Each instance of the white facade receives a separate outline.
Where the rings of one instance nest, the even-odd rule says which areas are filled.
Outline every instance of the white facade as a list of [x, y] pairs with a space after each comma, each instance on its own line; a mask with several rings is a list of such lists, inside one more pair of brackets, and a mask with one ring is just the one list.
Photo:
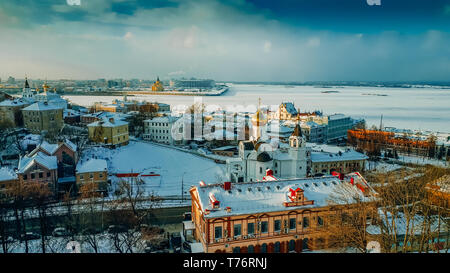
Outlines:
[[144, 132], [143, 139], [153, 141], [155, 142], [173, 145], [174, 141], [172, 134], [172, 128], [174, 124], [178, 119], [178, 118], [170, 116], [166, 116], [162, 117], [158, 117], [153, 119], [145, 120], [144, 123]]
[[248, 141], [241, 141], [239, 145], [239, 158], [227, 159], [227, 175], [231, 182], [242, 182], [247, 181], [249, 182], [262, 180], [265, 175], [267, 169], [272, 169], [275, 177], [284, 179], [291, 178], [302, 178], [307, 176], [311, 153], [311, 149], [305, 146], [305, 141], [301, 135], [299, 126], [297, 126], [293, 133], [289, 138], [289, 146], [285, 146], [275, 147], [265, 142], [260, 141], [256, 142]]

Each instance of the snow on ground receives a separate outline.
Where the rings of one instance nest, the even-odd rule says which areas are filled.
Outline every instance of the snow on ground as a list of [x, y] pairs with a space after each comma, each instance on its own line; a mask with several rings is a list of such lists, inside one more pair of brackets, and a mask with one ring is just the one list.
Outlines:
[[397, 164], [393, 164], [384, 162], [380, 162], [368, 161], [367, 162], [365, 166], [365, 169], [369, 171], [381, 172], [381, 173], [393, 171], [404, 167], [404, 166]]
[[[114, 149], [110, 149], [101, 147], [94, 147], [84, 153], [83, 160], [91, 158], [105, 159], [108, 163], [108, 169], [109, 175], [116, 173], [142, 173], [146, 174], [153, 172], [162, 176], [146, 177], [144, 179], [146, 192], [154, 192], [158, 195], [163, 196], [180, 196], [181, 192], [182, 180], [184, 185], [185, 196], [189, 196], [188, 191], [191, 185], [197, 185], [200, 180], [204, 181], [208, 184], [222, 182], [225, 176], [225, 165], [218, 164], [211, 160], [173, 149], [144, 142], [130, 141], [129, 145]], [[113, 177], [113, 182], [119, 180]]]
[[433, 159], [432, 159], [425, 157], [413, 156], [399, 155], [399, 161], [407, 163], [411, 163], [421, 165], [431, 164], [431, 165], [448, 167], [450, 166], [450, 162], [441, 160]]

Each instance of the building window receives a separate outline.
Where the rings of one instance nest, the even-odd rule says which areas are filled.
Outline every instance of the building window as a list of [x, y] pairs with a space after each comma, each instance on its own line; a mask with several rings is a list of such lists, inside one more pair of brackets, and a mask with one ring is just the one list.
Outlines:
[[320, 216], [317, 217], [317, 222], [318, 226], [323, 226], [323, 218]]
[[261, 253], [267, 253], [267, 244], [265, 243], [263, 243], [261, 247]]
[[234, 227], [234, 236], [240, 236], [241, 234], [241, 224], [235, 224]]
[[25, 175], [27, 174], [23, 175], [23, 179], [26, 180], [27, 180], [27, 175]]
[[51, 173], [49, 172], [47, 172], [47, 177], [50, 177], [51, 175]]
[[39, 174], [39, 178], [43, 178], [43, 173], [41, 171]]
[[262, 167], [260, 167], [260, 174], [262, 174]]
[[267, 233], [268, 231], [268, 223], [267, 221], [263, 221], [262, 223], [261, 221], [261, 233]]
[[35, 179], [35, 174], [33, 172], [31, 175], [31, 179]]
[[218, 239], [222, 238], [222, 227], [215, 227], [215, 238]]
[[303, 217], [303, 228], [308, 228], [309, 226], [309, 218], [307, 217]]
[[82, 174], [80, 174], [80, 180], [83, 180], [84, 179], [84, 175]]
[[253, 245], [249, 245], [248, 248], [247, 252], [250, 253], [254, 253], [254, 246]]
[[290, 218], [289, 221], [289, 229], [293, 230], [296, 229], [296, 218]]
[[91, 180], [94, 176], [93, 173], [90, 173], [89, 177]]
[[281, 220], [275, 220], [274, 223], [274, 231], [280, 231], [281, 229]]
[[247, 233], [250, 234], [254, 234], [254, 223], [248, 223], [247, 226]]

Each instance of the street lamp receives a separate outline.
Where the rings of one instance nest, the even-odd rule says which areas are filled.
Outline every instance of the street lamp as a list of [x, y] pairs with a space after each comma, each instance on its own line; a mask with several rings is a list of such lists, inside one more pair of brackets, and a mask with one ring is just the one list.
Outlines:
[[182, 185], [181, 189], [182, 197], [182, 203], [184, 200], [184, 175], [188, 172], [184, 171], [186, 172], [183, 172], [182, 179]]

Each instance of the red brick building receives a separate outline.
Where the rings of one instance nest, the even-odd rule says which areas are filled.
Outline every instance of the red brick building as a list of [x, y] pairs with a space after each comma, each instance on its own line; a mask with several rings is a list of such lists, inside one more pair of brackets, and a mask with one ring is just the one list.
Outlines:
[[203, 245], [204, 252], [211, 253], [215, 252], [254, 253], [275, 253], [298, 252], [316, 249], [324, 249], [328, 248], [330, 237], [326, 227], [343, 213], [350, 213], [351, 209], [348, 204], [331, 206], [327, 201], [336, 188], [341, 188], [368, 201], [374, 191], [357, 172], [344, 177], [326, 176], [318, 178], [310, 178], [283, 180], [268, 180], [255, 182], [239, 183], [226, 182], [222, 184], [207, 185], [203, 183], [190, 189], [192, 201], [191, 212], [192, 216], [191, 220], [195, 227], [193, 232], [195, 240]]

